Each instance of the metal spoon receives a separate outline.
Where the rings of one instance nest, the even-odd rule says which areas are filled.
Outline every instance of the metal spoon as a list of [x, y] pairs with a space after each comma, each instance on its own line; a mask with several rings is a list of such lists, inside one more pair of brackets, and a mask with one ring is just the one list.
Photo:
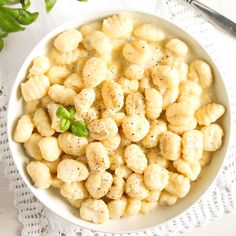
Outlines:
[[198, 10], [212, 23], [216, 26], [223, 30], [225, 32], [234, 37], [236, 37], [236, 23], [235, 23], [219, 13], [210, 8], [196, 0], [184, 0], [188, 3], [191, 4], [194, 8]]

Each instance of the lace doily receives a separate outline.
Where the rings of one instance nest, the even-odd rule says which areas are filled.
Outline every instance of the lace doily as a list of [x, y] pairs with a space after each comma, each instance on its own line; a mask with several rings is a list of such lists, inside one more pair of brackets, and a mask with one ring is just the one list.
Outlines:
[[[30, 47], [38, 41], [38, 35], [42, 35], [51, 30], [59, 23], [80, 13], [85, 14], [87, 10], [96, 9], [129, 9], [144, 10], [151, 13], [160, 14], [164, 17], [173, 21], [198, 39], [211, 55], [218, 65], [222, 68], [228, 89], [230, 93], [230, 98], [235, 120], [236, 106], [236, 98], [233, 94], [233, 81], [229, 74], [224, 71], [224, 65], [217, 54], [215, 38], [220, 37], [215, 29], [181, 0], [139, 0], [135, 1], [131, 0], [98, 0], [91, 0], [85, 5], [76, 4], [65, 1], [58, 2], [55, 11], [59, 13], [47, 17], [52, 19], [48, 25], [47, 31], [43, 31], [42, 21], [35, 25], [35, 29], [18, 36], [21, 41], [12, 50], [6, 49], [13, 55], [18, 49], [24, 45], [24, 50], [22, 55], [26, 56], [31, 49]], [[94, 232], [80, 228], [62, 219], [46, 208], [36, 199], [24, 183], [19, 174], [12, 159], [8, 146], [6, 131], [6, 112], [8, 97], [11, 85], [13, 83], [16, 73], [22, 62], [23, 57], [19, 56], [19, 58], [15, 58], [16, 65], [11, 65], [16, 71], [0, 69], [2, 70], [0, 85], [0, 152], [5, 165], [6, 174], [10, 183], [10, 188], [15, 196], [15, 205], [18, 210], [19, 219], [23, 226], [22, 235], [32, 236], [45, 235], [63, 235], [67, 236], [86, 235], [93, 235]], [[224, 167], [213, 188], [206, 194], [204, 198], [182, 215], [163, 225], [158, 226], [151, 230], [136, 234], [126, 234], [131, 236], [140, 235], [170, 235], [187, 231], [195, 226], [203, 225], [210, 220], [219, 217], [225, 212], [230, 212], [236, 209], [236, 148], [231, 143], [230, 152], [225, 163]], [[11, 56], [5, 53], [0, 58], [3, 62], [3, 56], [6, 63], [11, 63]], [[31, 45], [27, 46], [28, 41], [22, 42], [31, 34], [32, 38]], [[9, 44], [18, 43], [10, 38]], [[95, 232], [96, 235], [112, 235]], [[60, 20], [57, 19], [60, 14]], [[61, 11], [64, 11], [62, 15]]]

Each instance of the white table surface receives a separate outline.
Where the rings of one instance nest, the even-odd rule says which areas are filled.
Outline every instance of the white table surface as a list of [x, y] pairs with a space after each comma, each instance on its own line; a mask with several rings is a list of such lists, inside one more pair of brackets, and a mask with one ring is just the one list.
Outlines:
[[[9, 236], [20, 235], [21, 229], [21, 225], [17, 219], [17, 211], [14, 206], [14, 200], [13, 193], [10, 192], [8, 188], [8, 182], [4, 175], [4, 168], [2, 164], [0, 164], [0, 236]], [[230, 214], [226, 214], [219, 219], [215, 220], [214, 222], [210, 222], [204, 226], [200, 228], [195, 228], [190, 232], [183, 235], [188, 236], [220, 236], [224, 235], [231, 236], [236, 236], [236, 213], [232, 213]], [[211, 6], [236, 22], [236, 0], [201, 0]], [[236, 39], [233, 39], [225, 35], [225, 39], [220, 50], [222, 50], [222, 55], [228, 62], [229, 69], [235, 68], [236, 62]], [[57, 11], [59, 8], [57, 6]], [[60, 2], [57, 3], [60, 4]]]

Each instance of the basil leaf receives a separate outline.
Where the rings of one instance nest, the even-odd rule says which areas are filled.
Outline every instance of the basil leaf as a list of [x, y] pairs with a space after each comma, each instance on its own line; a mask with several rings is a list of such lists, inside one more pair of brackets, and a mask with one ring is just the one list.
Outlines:
[[0, 6], [4, 5], [8, 3], [17, 3], [20, 1], [18, 0], [0, 0]]
[[39, 13], [37, 12], [31, 13], [25, 10], [20, 10], [19, 14], [17, 18], [17, 20], [20, 24], [25, 25], [27, 25], [33, 23], [38, 17]]
[[79, 0], [77, 1], [83, 2], [87, 2], [89, 0]]
[[23, 9], [19, 9], [9, 8], [2, 7], [1, 9], [6, 13], [10, 15], [16, 19], [19, 24], [26, 25], [33, 23], [37, 18], [39, 14], [40, 13], [34, 12], [35, 13], [30, 13], [30, 12]]
[[72, 133], [76, 135], [76, 136], [83, 137], [87, 137], [89, 134], [89, 132], [86, 126], [83, 122], [79, 121], [76, 121], [72, 123], [71, 128]]
[[6, 5], [5, 4], [9, 1], [5, 0], [0, 0], [0, 6]]
[[0, 26], [1, 30], [2, 30], [6, 32], [16, 32], [24, 30], [24, 28], [20, 26], [16, 19], [10, 14], [6, 13], [8, 12], [3, 11], [1, 7], [0, 8]]
[[3, 31], [2, 32], [0, 28], [0, 38], [4, 38], [8, 36], [8, 33]]
[[70, 119], [70, 113], [67, 109], [62, 106], [61, 106], [57, 109], [56, 113], [57, 117], [61, 119]]
[[50, 12], [54, 6], [56, 4], [57, 0], [44, 0], [47, 13], [48, 12]]
[[30, 7], [31, 3], [31, 1], [29, 0], [20, 0], [20, 2], [22, 6], [24, 9], [28, 9]]
[[4, 42], [2, 38], [0, 38], [0, 52], [1, 52], [4, 46]]
[[66, 119], [61, 119], [60, 122], [60, 130], [63, 131], [67, 131], [70, 127], [71, 123], [70, 125], [70, 120]]
[[68, 110], [70, 114], [70, 119], [74, 119], [73, 118], [75, 115], [76, 111], [74, 106], [73, 106], [68, 109]]

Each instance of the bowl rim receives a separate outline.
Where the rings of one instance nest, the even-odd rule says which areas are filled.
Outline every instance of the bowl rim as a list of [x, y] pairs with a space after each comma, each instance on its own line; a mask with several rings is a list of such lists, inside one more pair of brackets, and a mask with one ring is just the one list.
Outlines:
[[[142, 232], [155, 230], [155, 228], [168, 223], [176, 218], [181, 216], [194, 206], [213, 188], [218, 177], [222, 170], [228, 155], [229, 155], [229, 148], [232, 141], [232, 106], [230, 102], [229, 95], [229, 90], [224, 80], [221, 72], [218, 65], [207, 50], [193, 35], [182, 28], [177, 24], [170, 20], [163, 17], [158, 14], [149, 12], [145, 10], [127, 9], [116, 9], [118, 10], [111, 9], [97, 12], [94, 10], [90, 11], [86, 11], [87, 15], [83, 14], [77, 17], [74, 17], [57, 26], [52, 30], [41, 38], [36, 44], [31, 51], [26, 57], [24, 61], [21, 65], [16, 76], [12, 87], [10, 92], [10, 96], [8, 101], [7, 112], [7, 134], [9, 149], [13, 158], [14, 162], [19, 173], [24, 182], [36, 198], [47, 208], [51, 211], [58, 216], [71, 223], [79, 227], [82, 232], [83, 229], [90, 230], [93, 232], [117, 234], [134, 233], [138, 233]], [[95, 229], [87, 227], [70, 220], [57, 212], [53, 207], [49, 206], [44, 198], [37, 196], [32, 185], [26, 180], [26, 176], [20, 169], [16, 163], [16, 159], [17, 157], [12, 154], [12, 142], [14, 142], [12, 138], [12, 134], [10, 128], [13, 124], [9, 124], [9, 108], [12, 103], [15, 87], [18, 87], [20, 83], [19, 77], [22, 72], [26, 72], [25, 68], [30, 64], [32, 60], [31, 58], [34, 53], [40, 45], [44, 45], [48, 43], [55, 35], [67, 29], [72, 27], [72, 25], [77, 25], [77, 27], [81, 26], [80, 23], [83, 20], [88, 22], [93, 21], [116, 14], [125, 13], [125, 12], [139, 14], [145, 14], [157, 18], [162, 21], [166, 22], [185, 34], [185, 35], [189, 37], [191, 41], [198, 45], [198, 46], [211, 60], [211, 64], [213, 64], [214, 68], [217, 72], [226, 92], [226, 98], [228, 103], [227, 112], [228, 113], [230, 122], [229, 122], [227, 130], [228, 134], [228, 142], [224, 144], [226, 145], [226, 150], [224, 154], [223, 160], [211, 182], [206, 190], [204, 190], [200, 197], [178, 214], [161, 223], [159, 223], [153, 226], [135, 230], [118, 230], [114, 232], [107, 230], [98, 231]]]

